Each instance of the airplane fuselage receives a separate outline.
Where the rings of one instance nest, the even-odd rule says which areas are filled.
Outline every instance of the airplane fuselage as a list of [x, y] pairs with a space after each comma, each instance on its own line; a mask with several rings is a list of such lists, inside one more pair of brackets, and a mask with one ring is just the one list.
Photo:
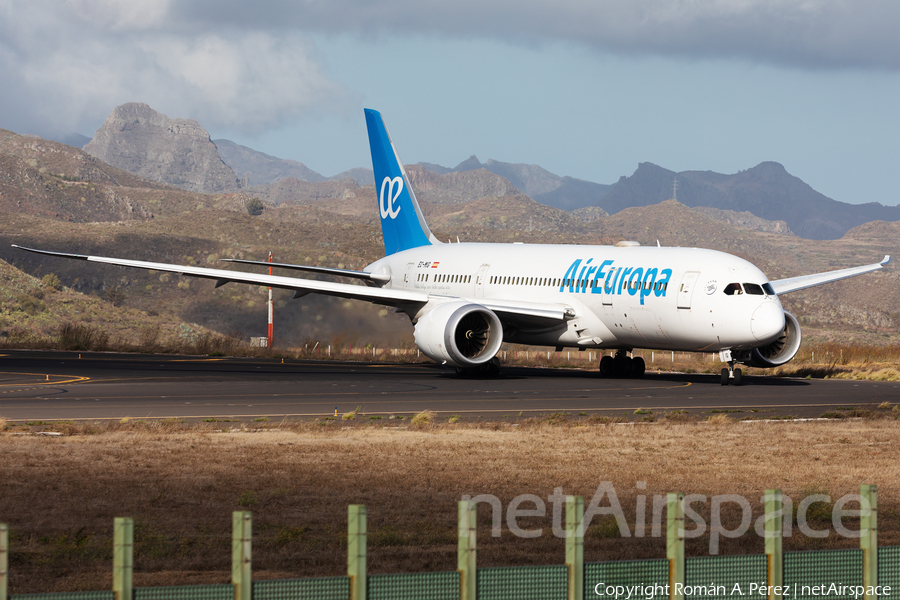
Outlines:
[[385, 287], [428, 293], [432, 298], [462, 299], [475, 303], [501, 300], [563, 305], [574, 312], [574, 318], [556, 326], [504, 327], [505, 342], [552, 346], [601, 348], [644, 348], [708, 351], [751, 349], [772, 342], [783, 332], [785, 321], [783, 309], [762, 271], [746, 260], [714, 250], [683, 248], [466, 243], [431, 245], [395, 253], [368, 266], [366, 272], [388, 271], [392, 278]]

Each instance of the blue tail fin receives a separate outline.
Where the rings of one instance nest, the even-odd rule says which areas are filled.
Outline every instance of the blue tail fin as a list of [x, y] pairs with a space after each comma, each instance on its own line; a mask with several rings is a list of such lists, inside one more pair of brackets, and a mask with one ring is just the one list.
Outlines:
[[365, 109], [365, 113], [374, 172], [377, 197], [378, 201], [386, 255], [438, 242], [430, 232], [380, 113], [370, 109]]

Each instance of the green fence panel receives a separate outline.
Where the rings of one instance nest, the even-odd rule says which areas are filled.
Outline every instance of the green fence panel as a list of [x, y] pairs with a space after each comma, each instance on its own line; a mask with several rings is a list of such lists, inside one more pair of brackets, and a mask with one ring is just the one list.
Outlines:
[[[767, 555], [741, 555], [739, 556], [724, 556], [690, 557], [686, 558], [686, 573], [685, 584], [690, 594], [685, 594], [686, 599], [690, 598], [716, 600], [723, 600], [751, 594], [751, 584], [757, 585], [752, 591], [754, 597], [760, 597], [760, 588], [767, 586]], [[736, 583], [740, 588], [735, 588]]]
[[[828, 593], [828, 586], [832, 585], [863, 586], [862, 549], [847, 549], [845, 550], [833, 550], [790, 552], [784, 553], [784, 585], [790, 585], [790, 596], [792, 600], [829, 600], [847, 598], [846, 594]], [[812, 589], [816, 586], [827, 586], [818, 590]]]
[[234, 600], [235, 594], [235, 587], [230, 584], [218, 584], [216, 585], [193, 585], [137, 588], [133, 588], [133, 600]]
[[567, 600], [568, 570], [567, 565], [551, 565], [549, 566], [499, 567], [478, 569], [477, 576], [477, 600], [508, 600], [512, 598], [519, 600]]
[[346, 576], [329, 577], [254, 581], [252, 585], [253, 600], [348, 600], [350, 593], [350, 578]]
[[895, 546], [893, 547], [883, 547], [878, 549], [878, 585], [883, 586], [891, 586], [893, 595], [900, 591], [900, 547]]
[[[584, 563], [584, 598], [596, 598], [602, 595], [607, 596], [604, 592], [606, 586], [629, 585], [639, 585], [648, 586], [646, 591], [650, 592], [650, 586], [662, 586], [662, 590], [655, 589], [655, 594], [641, 594], [639, 598], [647, 598], [652, 595], [657, 598], [666, 597], [665, 586], [669, 585], [669, 561], [664, 558], [656, 558], [648, 560], [620, 560], [609, 562]], [[603, 584], [603, 589], [598, 588], [599, 584]], [[602, 594], [597, 594], [595, 590], [600, 590]]]
[[446, 572], [435, 572], [400, 574], [390, 574], [370, 575], [367, 579], [367, 600], [458, 600], [460, 596], [460, 574], [457, 570]]
[[18, 598], [21, 600], [49, 600], [115, 600], [116, 596], [112, 590], [107, 591], [106, 590], [99, 592], [58, 592], [54, 594], [9, 594], [10, 600], [14, 600]]

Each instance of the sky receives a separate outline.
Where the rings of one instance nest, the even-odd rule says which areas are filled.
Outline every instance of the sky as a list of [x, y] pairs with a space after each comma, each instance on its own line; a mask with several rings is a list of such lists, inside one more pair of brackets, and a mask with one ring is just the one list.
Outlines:
[[172, 118], [196, 118], [214, 139], [225, 138], [275, 156], [297, 160], [327, 177], [354, 167], [371, 167], [362, 108], [374, 108], [382, 112], [402, 160], [454, 166], [472, 155], [507, 162], [537, 164], [554, 173], [606, 184], [632, 174], [642, 161], [676, 171], [700, 169], [732, 174], [771, 159], [827, 196], [843, 202], [900, 205], [900, 2], [889, 0], [333, 0], [0, 0], [0, 128], [54, 139], [76, 131], [90, 137], [117, 104], [143, 102]]

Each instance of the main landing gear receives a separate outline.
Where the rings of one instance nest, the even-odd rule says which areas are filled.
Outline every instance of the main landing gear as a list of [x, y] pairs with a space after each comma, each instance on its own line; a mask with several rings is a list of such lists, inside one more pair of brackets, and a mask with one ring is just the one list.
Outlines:
[[607, 378], [633, 378], [638, 379], [643, 377], [646, 367], [644, 359], [640, 357], [628, 357], [627, 352], [623, 350], [618, 350], [615, 356], [603, 356], [600, 361], [599, 366], [600, 375]]
[[499, 358], [495, 356], [491, 360], [476, 367], [467, 368], [457, 367], [456, 372], [457, 376], [464, 378], [493, 378], [499, 376], [500, 370], [500, 362]]
[[726, 386], [732, 383], [736, 386], [740, 386], [742, 383], [742, 371], [740, 368], [734, 369], [735, 361], [730, 361], [727, 368], [723, 368], [721, 371], [721, 385]]

